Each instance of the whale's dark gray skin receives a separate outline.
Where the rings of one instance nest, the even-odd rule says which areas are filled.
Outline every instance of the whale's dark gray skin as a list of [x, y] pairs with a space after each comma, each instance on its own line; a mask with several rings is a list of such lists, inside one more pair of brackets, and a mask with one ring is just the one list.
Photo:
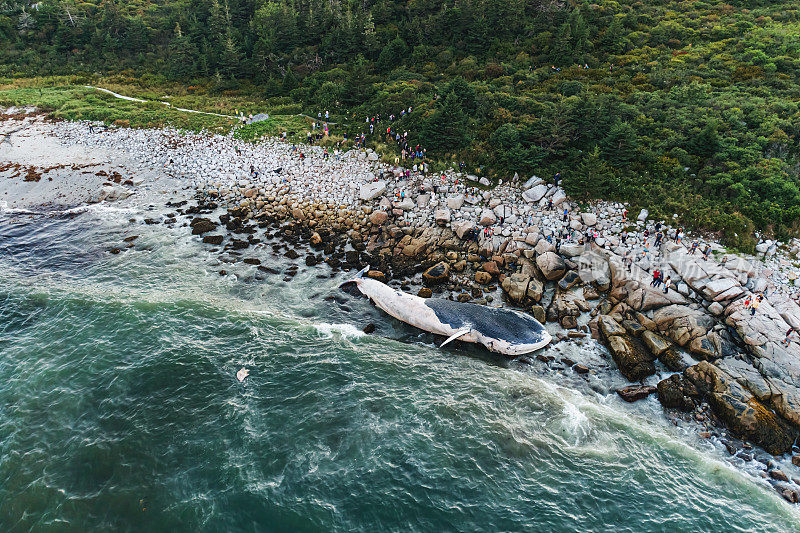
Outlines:
[[354, 283], [362, 294], [368, 297], [382, 310], [401, 321], [428, 332], [449, 337], [442, 346], [456, 339], [481, 344], [491, 351], [508, 355], [522, 355], [538, 350], [551, 342], [552, 338], [542, 325], [531, 316], [509, 309], [495, 308], [440, 299], [425, 299], [399, 291], [373, 279], [363, 277], [364, 269], [354, 279], [343, 284]]

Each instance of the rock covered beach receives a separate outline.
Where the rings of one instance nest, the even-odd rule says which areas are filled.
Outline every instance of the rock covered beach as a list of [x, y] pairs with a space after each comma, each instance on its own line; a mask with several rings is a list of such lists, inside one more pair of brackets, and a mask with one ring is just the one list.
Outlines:
[[[370, 275], [424, 296], [446, 297], [488, 305], [506, 304], [529, 312], [542, 322], [548, 322], [562, 342], [588, 342], [589, 335], [604, 342], [614, 365], [633, 384], [619, 393], [630, 401], [654, 393], [670, 412], [687, 411], [699, 421], [721, 422], [737, 437], [726, 440], [730, 453], [752, 457], [751, 443], [788, 460], [800, 434], [800, 343], [784, 343], [789, 328], [800, 329], [795, 260], [799, 243], [760, 242], [758, 257], [740, 257], [711, 242], [715, 252], [707, 258], [690, 252], [691, 236], [676, 244], [668, 227], [663, 245], [654, 247], [655, 223], [644, 213], [630, 221], [622, 218], [623, 205], [596, 203], [585, 213], [558, 188], [533, 177], [491, 187], [456, 172], [402, 179], [398, 170], [379, 161], [377, 154], [353, 150], [325, 158], [321, 147], [292, 147], [275, 139], [252, 144], [209, 134], [184, 134], [170, 129], [89, 131], [89, 124], [44, 121], [42, 117], [8, 112], [0, 133], [9, 134], [0, 150], [3, 200], [9, 208], [34, 209], [40, 205], [74, 207], [86, 202], [167, 201], [171, 207], [196, 197], [159, 222], [185, 226], [212, 249], [233, 258], [259, 243], [260, 232], [273, 232], [292, 243], [286, 258], [312, 266], [323, 261], [334, 269], [355, 269], [371, 264]], [[763, 473], [787, 501], [797, 502], [800, 492], [798, 471], [777, 458]], [[653, 270], [660, 270], [674, 282], [666, 294], [651, 284]], [[753, 316], [745, 306], [746, 297], [759, 293], [767, 295]], [[572, 369], [581, 375], [595, 370], [575, 363]], [[48, 156], [37, 155], [44, 142]]]

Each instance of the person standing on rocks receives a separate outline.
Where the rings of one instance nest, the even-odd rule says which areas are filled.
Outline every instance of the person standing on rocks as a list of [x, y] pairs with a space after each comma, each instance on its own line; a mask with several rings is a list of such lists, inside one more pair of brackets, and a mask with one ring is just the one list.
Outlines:
[[568, 221], [568, 210], [566, 207], [563, 212], [563, 222], [567, 223], [566, 222]]
[[758, 294], [755, 299], [752, 303], [751, 308], [751, 316], [754, 316], [760, 304], [764, 297], [763, 294]]
[[658, 286], [658, 284], [660, 277], [660, 271], [658, 270], [654, 270], [653, 273], [653, 278], [651, 282], [651, 286], [656, 287]]
[[671, 281], [671, 277], [669, 276], [668, 275], [666, 279], [664, 282], [664, 286], [663, 293], [666, 294], [668, 293], [669, 288]]
[[558, 187], [561, 180], [561, 176], [560, 172], [556, 172], [555, 176], [554, 177], [554, 186], [557, 187]]
[[703, 252], [704, 259], [707, 260], [709, 259], [709, 255], [711, 251], [711, 248], [709, 244], [706, 244], [705, 248]]
[[791, 342], [792, 342], [794, 334], [794, 329], [790, 327], [787, 331], [785, 337], [785, 338], [782, 342], [784, 346], [788, 347]]

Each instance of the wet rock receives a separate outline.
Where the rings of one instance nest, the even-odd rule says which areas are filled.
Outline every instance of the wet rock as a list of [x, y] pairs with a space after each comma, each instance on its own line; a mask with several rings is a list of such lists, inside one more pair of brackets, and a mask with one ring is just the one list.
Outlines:
[[484, 285], [489, 283], [492, 279], [490, 274], [484, 271], [479, 271], [475, 272], [475, 280], [477, 283], [484, 284]]
[[578, 363], [572, 367], [575, 372], [579, 374], [585, 374], [589, 373], [590, 369], [586, 366], [582, 364]]
[[577, 272], [573, 271], [569, 271], [562, 277], [558, 284], [561, 289], [565, 291], [570, 289], [580, 282], [580, 278]]
[[382, 271], [378, 270], [370, 270], [364, 275], [367, 277], [373, 279], [382, 283], [386, 283], [386, 275]]
[[800, 435], [800, 431], [763, 405], [756, 397], [728, 374], [716, 366], [705, 360], [685, 370], [685, 375], [706, 398], [717, 416], [721, 418], [734, 433], [762, 446], [768, 453], [781, 454], [790, 450], [795, 440]]
[[639, 381], [655, 373], [655, 367], [651, 358], [642, 345], [634, 339], [617, 335], [608, 338], [608, 347], [614, 360], [623, 376], [630, 381]]
[[198, 218], [193, 219], [190, 225], [192, 229], [192, 235], [200, 235], [212, 231], [216, 229], [218, 225], [207, 218], [198, 217]]
[[318, 262], [317, 257], [312, 254], [308, 254], [305, 259], [305, 264], [308, 266], [315, 266]]
[[560, 319], [560, 323], [563, 329], [576, 329], [578, 326], [576, 317], [572, 316], [565, 316]]
[[780, 470], [774, 469], [775, 470], [770, 470], [768, 473], [771, 478], [777, 481], [788, 482], [786, 483], [790, 482], [788, 477], [784, 472]]
[[250, 246], [250, 243], [247, 241], [234, 239], [231, 243], [231, 247], [235, 250], [244, 249]]
[[121, 249], [119, 248], [114, 248], [110, 250], [110, 253], [115, 255], [120, 253], [121, 251]]
[[433, 294], [431, 289], [427, 287], [422, 287], [418, 292], [418, 296], [422, 298], [431, 298]]
[[622, 324], [626, 331], [631, 335], [636, 337], [640, 337], [646, 330], [642, 325], [635, 321], [631, 320], [623, 320]]
[[617, 394], [625, 401], [631, 403], [643, 399], [657, 391], [656, 387], [636, 385], [622, 388], [616, 390]]
[[684, 358], [681, 354], [675, 347], [671, 346], [658, 356], [658, 360], [670, 370], [674, 372], [681, 372], [689, 367]]
[[286, 257], [292, 260], [299, 258], [299, 254], [296, 250], [292, 249], [290, 249], [283, 255]]
[[245, 264], [254, 265], [256, 266], [261, 264], [260, 260], [256, 258], [246, 258], [242, 260]]
[[202, 242], [206, 244], [217, 245], [218, 245], [222, 244], [224, 237], [221, 235], [207, 235], [203, 237]]
[[426, 270], [423, 274], [423, 280], [427, 286], [432, 286], [446, 282], [449, 278], [450, 268], [449, 264], [445, 262], [440, 262]]
[[605, 339], [608, 339], [613, 336], [625, 335], [626, 331], [621, 325], [608, 315], [600, 315], [598, 318], [598, 323], [600, 331]]
[[376, 328], [375, 324], [373, 323], [369, 323], [361, 330], [366, 334], [370, 334], [374, 332]]
[[674, 374], [668, 378], [659, 382], [657, 385], [658, 398], [661, 404], [666, 408], [672, 408], [687, 412], [692, 411], [695, 405], [692, 396], [696, 394], [696, 390], [693, 385], [689, 382], [680, 374]]

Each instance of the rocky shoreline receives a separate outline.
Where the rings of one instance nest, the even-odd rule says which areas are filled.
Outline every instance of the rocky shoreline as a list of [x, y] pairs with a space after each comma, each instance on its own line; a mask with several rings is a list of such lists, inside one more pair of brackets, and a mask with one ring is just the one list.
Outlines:
[[[175, 213], [152, 223], [183, 224], [213, 252], [264, 270], [258, 259], [239, 256], [266, 236], [280, 238], [291, 246], [280, 250], [293, 265], [285, 274], [289, 279], [300, 261], [311, 267], [324, 262], [335, 272], [371, 265], [370, 276], [424, 297], [436, 296], [487, 305], [509, 305], [530, 313], [554, 331], [556, 342], [588, 342], [589, 336], [604, 343], [614, 364], [631, 385], [617, 391], [626, 402], [656, 394], [670, 416], [690, 416], [718, 435], [723, 427], [733, 434], [723, 441], [731, 454], [751, 461], [761, 447], [769, 455], [763, 475], [788, 502], [800, 501], [800, 449], [800, 343], [784, 343], [788, 329], [800, 329], [796, 268], [789, 259], [799, 251], [797, 240], [787, 244], [766, 241], [759, 244], [760, 257], [741, 258], [706, 240], [715, 252], [706, 257], [691, 250], [692, 239], [672, 240], [675, 230], [660, 221], [665, 241], [654, 247], [656, 224], [644, 211], [634, 220], [623, 219], [624, 205], [593, 203], [583, 211], [562, 190], [535, 177], [490, 187], [488, 182], [454, 172], [408, 178], [370, 152], [351, 150], [337, 159], [312, 146], [292, 147], [276, 139], [250, 144], [208, 134], [189, 135], [170, 130], [121, 130], [89, 135], [87, 124], [55, 123], [47, 131], [62, 142], [106, 150], [124, 147], [133, 159], [188, 186], [195, 199], [166, 203]], [[108, 169], [91, 169], [100, 183], [84, 201], [122, 201], [148, 182]], [[7, 180], [50, 171], [17, 162], [0, 170]], [[672, 281], [667, 292], [651, 284], [653, 270], [659, 270]], [[747, 298], [760, 293], [767, 296], [753, 315], [745, 305]], [[579, 375], [595, 371], [580, 363], [561, 361]], [[37, 119], [6, 119], [5, 131]]]

